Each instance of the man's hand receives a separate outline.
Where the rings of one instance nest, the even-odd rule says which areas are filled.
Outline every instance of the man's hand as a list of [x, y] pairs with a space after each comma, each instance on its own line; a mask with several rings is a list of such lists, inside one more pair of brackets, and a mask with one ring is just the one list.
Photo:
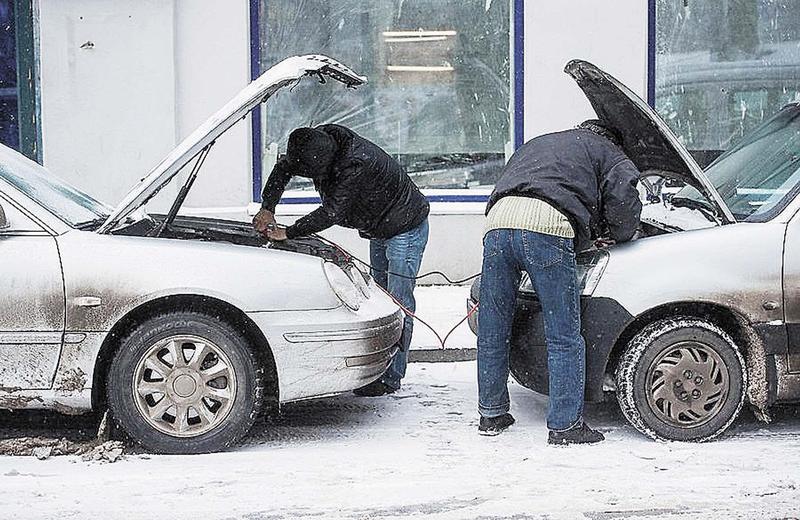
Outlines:
[[276, 226], [276, 222], [274, 217], [274, 213], [266, 209], [260, 209], [253, 219], [253, 227], [256, 232], [269, 238], [268, 231]]
[[287, 239], [286, 228], [280, 227], [275, 227], [274, 224], [266, 231], [266, 237], [271, 241], [283, 241]]
[[609, 247], [616, 244], [616, 241], [610, 238], [599, 238], [595, 240], [594, 244], [597, 249], [600, 249]]

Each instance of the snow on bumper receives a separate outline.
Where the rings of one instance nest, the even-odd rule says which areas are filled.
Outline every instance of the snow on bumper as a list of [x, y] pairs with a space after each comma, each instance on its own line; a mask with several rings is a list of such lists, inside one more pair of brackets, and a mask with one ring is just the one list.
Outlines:
[[385, 371], [391, 361], [403, 328], [403, 314], [389, 298], [382, 294], [375, 294], [357, 311], [352, 311], [343, 306], [333, 309], [299, 311], [255, 312], [248, 314], [264, 333], [271, 347], [277, 369], [280, 402], [284, 402], [350, 391], [375, 380]]

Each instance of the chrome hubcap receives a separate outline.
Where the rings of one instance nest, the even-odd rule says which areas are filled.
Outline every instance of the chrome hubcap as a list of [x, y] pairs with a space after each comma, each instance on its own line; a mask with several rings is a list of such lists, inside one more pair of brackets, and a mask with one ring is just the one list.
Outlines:
[[729, 375], [727, 367], [722, 359], [714, 350], [703, 344], [695, 342], [680, 342], [666, 350], [652, 362], [647, 372], [646, 387], [648, 405], [659, 418], [670, 425], [682, 428], [694, 428], [711, 420], [719, 411], [726, 401], [729, 390]]
[[192, 336], [174, 336], [153, 345], [141, 359], [137, 365], [133, 382], [133, 391], [138, 409], [144, 419], [157, 430], [176, 437], [194, 437], [212, 430], [224, 421], [230, 411], [236, 392], [237, 382], [230, 360], [224, 352], [214, 344], [201, 338]]

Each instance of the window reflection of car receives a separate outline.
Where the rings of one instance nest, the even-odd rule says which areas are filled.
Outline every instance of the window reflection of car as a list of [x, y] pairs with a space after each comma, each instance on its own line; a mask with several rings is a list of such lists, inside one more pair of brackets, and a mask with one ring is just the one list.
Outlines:
[[[749, 402], [760, 418], [767, 418], [773, 404], [800, 400], [800, 196], [800, 104], [787, 106], [718, 159], [703, 173], [660, 118], [638, 97], [614, 79], [587, 62], [572, 62], [567, 69], [586, 93], [599, 116], [607, 118], [623, 129], [625, 151], [645, 175], [669, 176], [690, 185], [643, 207], [642, 239], [605, 249], [582, 253], [578, 259], [582, 288], [582, 333], [586, 341], [586, 399], [602, 400], [605, 388], [614, 389], [624, 416], [635, 428], [654, 438], [680, 440], [709, 440], [724, 432], [735, 420], [745, 402]], [[523, 283], [518, 294], [510, 358], [512, 374], [521, 385], [546, 394], [548, 377], [541, 308], [529, 283]], [[470, 304], [477, 300], [479, 283], [474, 284]], [[469, 323], [475, 332], [479, 318]]]
[[710, 153], [727, 149], [739, 139], [760, 124], [778, 108], [794, 101], [800, 101], [800, 61], [798, 57], [796, 41], [761, 45], [754, 55], [726, 61], [712, 59], [713, 53], [706, 51], [667, 54], [657, 64], [656, 91], [657, 110], [690, 149]]
[[[210, 148], [225, 131], [281, 88], [293, 85], [308, 75], [321, 75], [355, 87], [365, 81], [340, 63], [318, 56], [289, 58], [266, 71], [181, 143], [112, 210], [8, 148], [0, 146], [0, 348], [0, 409], [46, 408], [73, 414], [109, 407], [113, 418], [133, 440], [156, 452], [194, 453], [224, 449], [243, 437], [262, 410], [272, 411], [281, 403], [353, 390], [378, 378], [388, 366], [401, 331], [402, 316], [397, 306], [337, 250], [314, 239], [288, 241], [271, 247], [245, 223], [176, 215]], [[141, 208], [187, 165], [192, 169], [167, 215], [147, 215]]]

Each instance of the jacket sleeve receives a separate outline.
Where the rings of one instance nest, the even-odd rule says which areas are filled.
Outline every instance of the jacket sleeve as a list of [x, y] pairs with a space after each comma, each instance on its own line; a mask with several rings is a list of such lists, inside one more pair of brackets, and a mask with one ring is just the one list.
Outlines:
[[291, 169], [287, 160], [284, 158], [277, 162], [269, 176], [262, 192], [262, 209], [266, 209], [274, 213], [276, 207], [280, 199], [284, 192], [287, 185], [292, 178]]
[[349, 210], [355, 198], [359, 196], [358, 189], [358, 178], [361, 173], [360, 165], [355, 164], [337, 172], [338, 181], [333, 193], [326, 197], [320, 207], [298, 220], [286, 230], [287, 238], [294, 238], [317, 233], [341, 222]]
[[624, 159], [613, 166], [603, 178], [601, 184], [602, 210], [603, 218], [608, 228], [611, 238], [618, 242], [625, 242], [631, 240], [639, 226], [642, 206], [636, 186], [639, 178], [639, 171], [629, 159]]

